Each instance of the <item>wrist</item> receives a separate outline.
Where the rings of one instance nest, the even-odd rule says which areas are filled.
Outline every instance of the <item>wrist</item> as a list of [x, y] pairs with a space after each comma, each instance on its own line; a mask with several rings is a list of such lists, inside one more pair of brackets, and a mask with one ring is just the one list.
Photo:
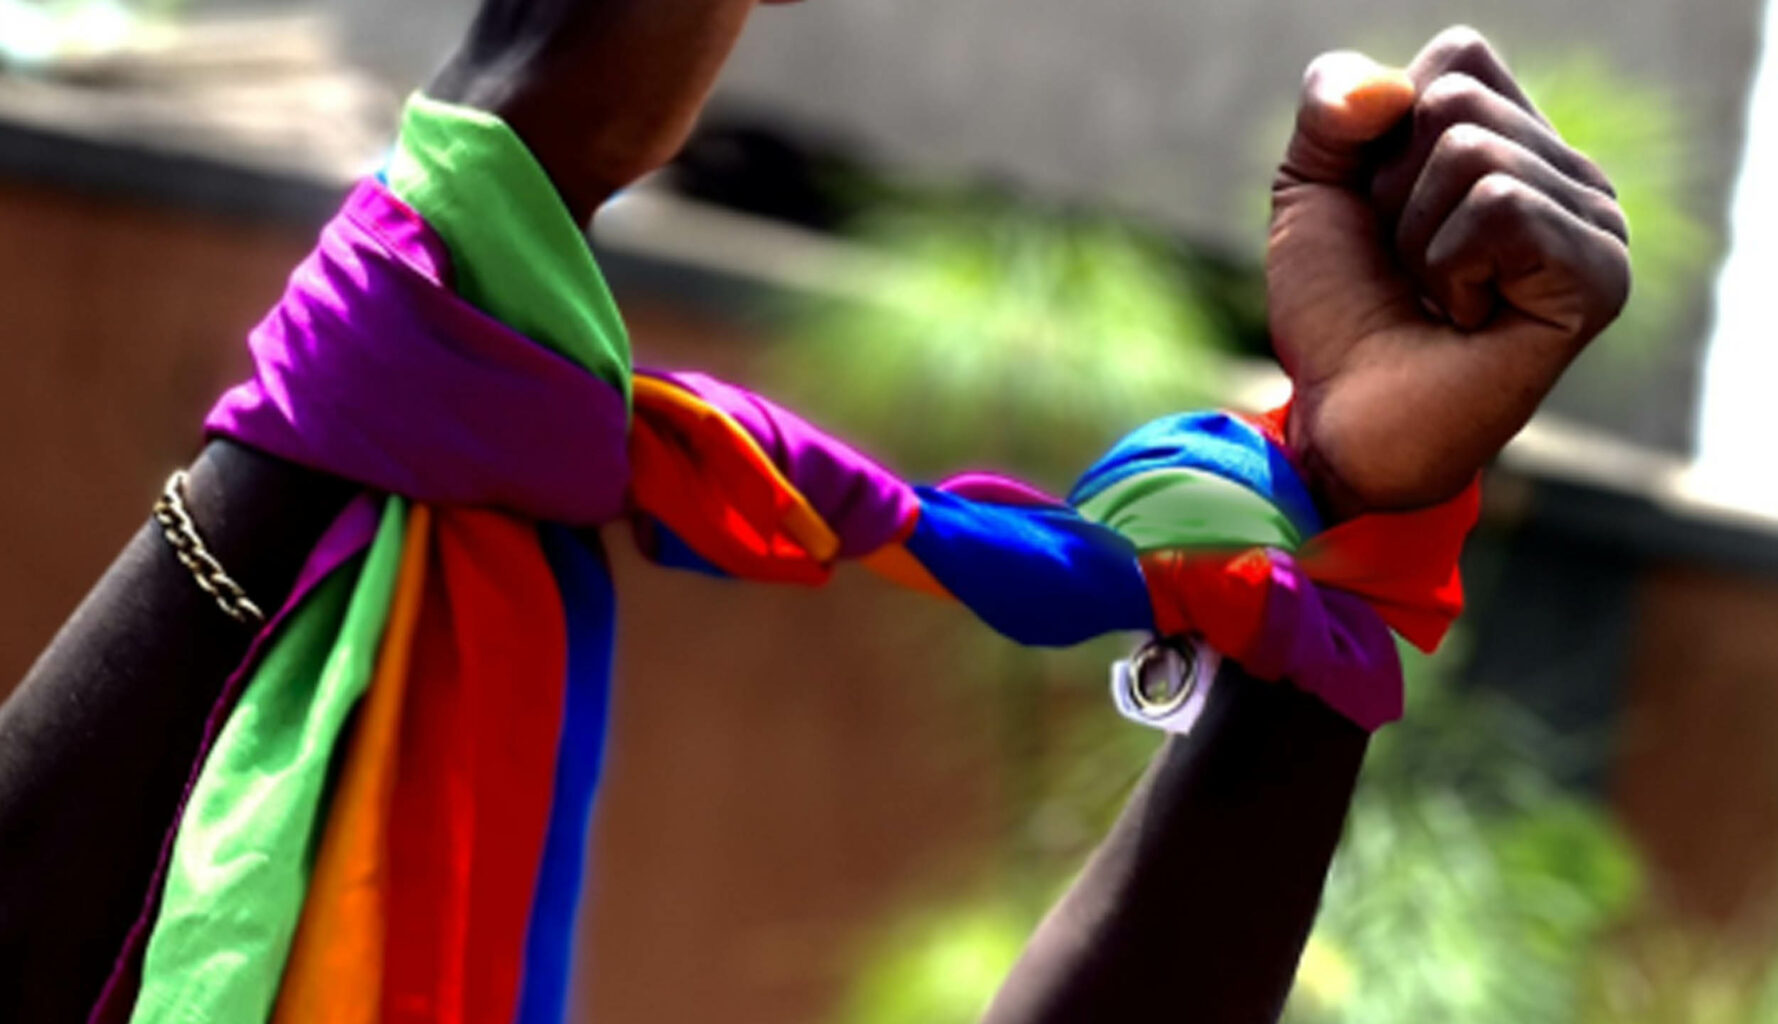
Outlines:
[[1314, 442], [1312, 433], [1307, 425], [1302, 403], [1294, 398], [1286, 409], [1280, 431], [1286, 455], [1301, 475], [1306, 486], [1325, 522], [1330, 526], [1362, 515], [1369, 510], [1368, 506], [1346, 482]]

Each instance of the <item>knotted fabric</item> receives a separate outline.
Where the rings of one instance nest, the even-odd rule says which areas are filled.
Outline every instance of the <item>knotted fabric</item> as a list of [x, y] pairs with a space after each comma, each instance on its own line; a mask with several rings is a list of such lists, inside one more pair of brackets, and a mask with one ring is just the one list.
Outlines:
[[1391, 631], [1425, 648], [1437, 643], [1462, 605], [1456, 555], [1477, 514], [1476, 488], [1437, 509], [1325, 525], [1280, 439], [1282, 417], [1191, 412], [1141, 427], [1087, 472], [1065, 501], [1001, 476], [974, 474], [932, 487], [913, 485], [760, 395], [697, 373], [632, 372], [624, 325], [575, 224], [526, 148], [497, 118], [416, 98], [386, 175], [358, 186], [250, 341], [256, 375], [224, 396], [208, 420], [209, 432], [365, 485], [316, 550], [294, 593], [225, 688], [155, 884], [92, 1019], [104, 1022], [558, 1022], [563, 1014], [590, 812], [599, 774], [609, 691], [614, 596], [602, 553], [584, 528], [626, 517], [655, 561], [748, 580], [819, 584], [850, 559], [895, 582], [959, 602], [1004, 636], [1026, 645], [1068, 645], [1117, 630], [1199, 636], [1254, 675], [1299, 686], [1367, 730], [1401, 715], [1401, 677]]

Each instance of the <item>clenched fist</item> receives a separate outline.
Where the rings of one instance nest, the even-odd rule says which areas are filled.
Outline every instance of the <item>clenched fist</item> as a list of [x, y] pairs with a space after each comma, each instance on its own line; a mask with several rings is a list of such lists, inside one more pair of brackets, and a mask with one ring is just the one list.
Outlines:
[[1485, 40], [1469, 28], [1438, 35], [1405, 70], [1389, 69], [1353, 52], [1317, 58], [1307, 73], [1297, 124], [1273, 188], [1273, 214], [1267, 263], [1270, 324], [1276, 350], [1296, 387], [1288, 435], [1324, 505], [1341, 515], [1415, 507], [1453, 496], [1522, 427], [1571, 361], [1620, 312], [1629, 292], [1628, 229], [1609, 182], [1593, 163], [1567, 145], [1537, 111]]

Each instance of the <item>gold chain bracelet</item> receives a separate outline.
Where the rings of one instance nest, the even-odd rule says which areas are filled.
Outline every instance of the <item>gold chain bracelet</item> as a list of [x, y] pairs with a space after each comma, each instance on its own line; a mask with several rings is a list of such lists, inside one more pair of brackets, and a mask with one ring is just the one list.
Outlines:
[[184, 496], [188, 474], [180, 469], [170, 476], [153, 508], [153, 516], [178, 559], [192, 574], [200, 588], [213, 597], [223, 612], [242, 624], [257, 626], [265, 622], [265, 614], [247, 595], [244, 590], [223, 568], [204, 543], [185, 505]]

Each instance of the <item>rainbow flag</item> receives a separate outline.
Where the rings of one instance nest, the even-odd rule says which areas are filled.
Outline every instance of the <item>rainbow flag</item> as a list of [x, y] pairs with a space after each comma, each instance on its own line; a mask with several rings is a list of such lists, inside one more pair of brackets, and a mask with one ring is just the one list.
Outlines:
[[1115, 630], [1199, 637], [1254, 675], [1304, 688], [1366, 730], [1400, 717], [1403, 695], [1393, 633], [1427, 648], [1439, 642], [1463, 603], [1456, 558], [1478, 512], [1476, 487], [1434, 509], [1325, 525], [1280, 439], [1281, 417], [1188, 412], [1141, 427], [1114, 448], [1061, 500], [1004, 477], [977, 474], [917, 487], [764, 397], [700, 374], [633, 371], [624, 323], [577, 226], [525, 146], [494, 116], [415, 98], [387, 172], [357, 187], [249, 341], [256, 375], [221, 398], [207, 430], [365, 486], [313, 552], [296, 588], [226, 688], [155, 883], [92, 1020], [191, 1024], [560, 1021], [564, 1012], [589, 818], [600, 772], [610, 686], [614, 592], [591, 527], [624, 518], [656, 562], [740, 579], [821, 585], [841, 560], [855, 560], [892, 582], [962, 603], [990, 627], [1022, 645], [1068, 645]]

